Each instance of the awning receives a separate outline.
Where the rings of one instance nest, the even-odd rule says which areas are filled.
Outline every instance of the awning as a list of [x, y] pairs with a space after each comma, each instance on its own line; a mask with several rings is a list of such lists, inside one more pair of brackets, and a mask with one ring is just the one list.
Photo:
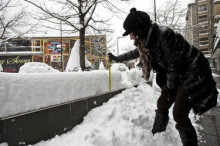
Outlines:
[[0, 56], [19, 56], [34, 55], [43, 55], [43, 52], [41, 51], [34, 51], [36, 52], [28, 51], [20, 51], [18, 52], [0, 52]]

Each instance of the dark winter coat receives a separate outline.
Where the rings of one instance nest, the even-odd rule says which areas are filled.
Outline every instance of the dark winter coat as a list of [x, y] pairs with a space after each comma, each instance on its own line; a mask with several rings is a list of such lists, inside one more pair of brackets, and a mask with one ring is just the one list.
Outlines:
[[[149, 53], [152, 58], [152, 67], [157, 73], [157, 78], [156, 76], [157, 83], [163, 90], [167, 88], [170, 89], [174, 89], [180, 87], [184, 87], [185, 91], [188, 96], [194, 110], [197, 114], [201, 114], [213, 107], [217, 105], [217, 93], [216, 84], [213, 78], [211, 70], [208, 61], [200, 51], [190, 44], [184, 39], [182, 35], [175, 32], [171, 29], [163, 26], [158, 26], [155, 22], [151, 27], [147, 35], [147, 40], [146, 47], [151, 51]], [[118, 60], [121, 61], [139, 58], [139, 53], [137, 49], [132, 51], [118, 56]]]

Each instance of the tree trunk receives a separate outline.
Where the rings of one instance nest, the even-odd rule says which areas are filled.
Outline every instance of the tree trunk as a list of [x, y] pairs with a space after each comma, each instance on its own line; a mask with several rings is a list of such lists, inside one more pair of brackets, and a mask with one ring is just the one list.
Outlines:
[[81, 28], [80, 31], [80, 49], [79, 53], [80, 57], [80, 65], [83, 72], [85, 69], [85, 28]]

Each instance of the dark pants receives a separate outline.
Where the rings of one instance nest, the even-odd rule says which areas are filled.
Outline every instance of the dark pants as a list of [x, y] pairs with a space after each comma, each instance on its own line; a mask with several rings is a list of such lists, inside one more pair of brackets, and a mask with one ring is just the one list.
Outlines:
[[169, 115], [168, 114], [169, 109], [172, 105], [174, 102], [173, 115], [174, 119], [177, 125], [182, 127], [187, 128], [194, 129], [188, 116], [191, 109], [191, 107], [189, 101], [187, 100], [188, 98], [185, 93], [183, 89], [181, 88], [179, 88], [175, 90], [170, 90], [162, 92], [161, 95], [158, 100], [157, 103], [158, 112], [165, 116]]

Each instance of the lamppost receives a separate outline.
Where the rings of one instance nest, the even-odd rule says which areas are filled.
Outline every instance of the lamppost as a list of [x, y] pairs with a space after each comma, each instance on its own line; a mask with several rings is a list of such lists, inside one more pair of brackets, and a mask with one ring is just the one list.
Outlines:
[[60, 57], [61, 63], [61, 69], [63, 73], [63, 55], [62, 42], [62, 20], [60, 20], [60, 26], [61, 40], [61, 44], [60, 42], [61, 48], [61, 59]]
[[118, 41], [120, 38], [124, 38], [122, 37], [117, 37], [117, 57], [119, 54], [119, 48]]
[[156, 23], [156, 1], [154, 0], [154, 9], [155, 21]]

